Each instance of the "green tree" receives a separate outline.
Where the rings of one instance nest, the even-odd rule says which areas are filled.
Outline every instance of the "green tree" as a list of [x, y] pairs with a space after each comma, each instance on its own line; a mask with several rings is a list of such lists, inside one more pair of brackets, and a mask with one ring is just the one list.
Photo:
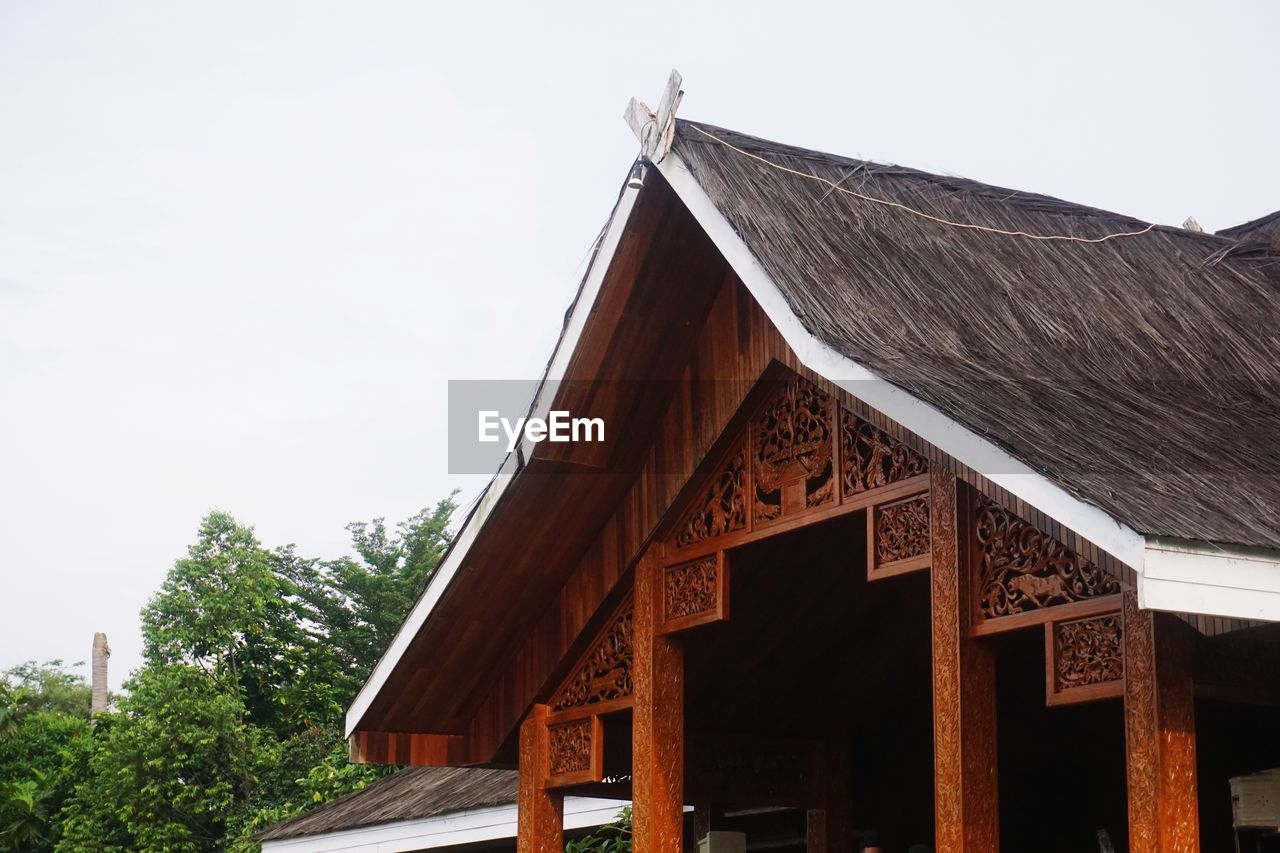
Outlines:
[[[448, 522], [456, 506], [451, 496], [389, 530], [381, 519], [349, 526], [358, 559], [321, 560], [300, 556], [292, 546], [266, 550], [251, 529], [221, 511], [206, 516], [187, 555], [176, 562], [142, 613], [145, 664], [126, 685], [127, 695], [117, 701], [116, 711], [95, 717], [92, 756], [50, 836], [62, 851], [156, 849], [184, 851], [256, 850], [252, 835], [269, 824], [368, 783], [389, 770], [349, 764], [341, 727], [342, 713], [430, 578], [449, 544]], [[39, 784], [12, 790], [12, 824], [18, 829], [37, 828], [47, 810]]]
[[261, 751], [262, 732], [246, 725], [241, 697], [207, 672], [185, 663], [145, 667], [125, 685], [127, 690], [90, 763], [88, 775], [68, 804], [59, 851], [114, 851], [137, 850], [208, 851], [217, 850], [238, 803], [244, 801], [252, 785], [256, 753]]
[[250, 527], [239, 525], [231, 515], [214, 511], [203, 520], [196, 543], [189, 548], [188, 556], [175, 562], [160, 590], [142, 611], [145, 661], [152, 666], [189, 664], [217, 681], [228, 684], [241, 693], [251, 722], [279, 729], [282, 725], [281, 689], [305, 675], [295, 668], [300, 659], [295, 648], [303, 639], [289, 583], [276, 572], [270, 552], [263, 548]]
[[564, 853], [632, 853], [632, 811], [630, 806], [624, 806], [613, 823], [604, 825], [590, 835], [567, 842]]
[[0, 675], [0, 850], [51, 851], [62, 831], [61, 809], [85, 774], [93, 746], [93, 733], [89, 720], [88, 687], [80, 676], [68, 671], [59, 660], [40, 665], [30, 661]]

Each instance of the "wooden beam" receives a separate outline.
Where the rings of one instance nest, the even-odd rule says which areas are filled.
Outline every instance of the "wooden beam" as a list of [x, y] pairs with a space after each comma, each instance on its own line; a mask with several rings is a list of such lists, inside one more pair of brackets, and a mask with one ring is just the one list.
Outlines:
[[517, 853], [560, 853], [564, 850], [563, 827], [563, 794], [545, 787], [549, 771], [548, 739], [546, 732], [548, 705], [535, 705], [521, 725], [519, 739], [518, 821]]
[[680, 851], [683, 839], [684, 763], [683, 652], [674, 636], [659, 634], [663, 572], [661, 548], [654, 546], [642, 557], [636, 568], [635, 589], [633, 745], [633, 841], [637, 851]]
[[349, 759], [352, 763], [373, 764], [392, 764], [404, 766], [458, 766], [468, 763], [467, 739], [463, 736], [416, 733], [365, 731], [355, 731], [349, 738]]
[[993, 652], [969, 633], [974, 612], [968, 597], [969, 550], [967, 546], [972, 514], [968, 488], [959, 491], [956, 476], [942, 470], [931, 474], [930, 502], [931, 538], [931, 593], [935, 759], [935, 803], [936, 849], [950, 853], [996, 853], [999, 849], [998, 797], [996, 773], [996, 731], [995, 670]]
[[1194, 693], [1190, 629], [1172, 616], [1139, 609], [1135, 591], [1123, 594], [1125, 670], [1124, 710], [1126, 742], [1130, 853], [1196, 853], [1199, 849]]

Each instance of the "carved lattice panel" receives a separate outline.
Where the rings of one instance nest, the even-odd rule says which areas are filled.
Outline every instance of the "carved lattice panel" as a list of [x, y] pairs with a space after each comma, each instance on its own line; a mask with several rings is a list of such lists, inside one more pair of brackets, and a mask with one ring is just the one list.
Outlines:
[[613, 704], [630, 698], [633, 690], [632, 675], [633, 668], [634, 598], [629, 593], [627, 598], [595, 640], [583, 659], [554, 696], [551, 704], [554, 711], [603, 703]]
[[603, 777], [603, 725], [599, 716], [593, 715], [558, 722], [554, 717], [549, 720], [547, 725], [548, 751], [547, 787], [556, 787], [602, 781]]
[[1122, 696], [1124, 689], [1123, 627], [1121, 613], [1116, 612], [1072, 620], [1046, 624], [1046, 687], [1047, 705], [1068, 704]]
[[1036, 616], [1030, 615], [1057, 607], [1079, 605], [1092, 602], [1108, 608], [1115, 603], [1105, 599], [1121, 592], [1120, 582], [1097, 565], [984, 496], [977, 494], [972, 528], [978, 618], [985, 621], [982, 627], [995, 630], [997, 620], [1010, 619], [1009, 627], [1053, 619], [1055, 614], [1046, 612]]
[[752, 423], [753, 521], [757, 524], [767, 523], [788, 515], [834, 502], [833, 418], [836, 405], [831, 397], [803, 378], [796, 377], [780, 385]]
[[925, 458], [878, 428], [841, 407], [840, 443], [841, 447], [841, 487], [845, 497], [889, 485], [928, 472], [928, 466]]
[[928, 568], [931, 561], [931, 546], [929, 504], [928, 492], [868, 508], [868, 579], [873, 580]]
[[744, 447], [740, 444], [730, 454], [723, 466], [698, 496], [696, 501], [678, 527], [675, 538], [676, 547], [682, 547], [746, 528], [747, 524], [747, 477], [746, 454]]
[[660, 624], [663, 633], [728, 619], [728, 566], [725, 553], [721, 551], [701, 557], [667, 566], [663, 569], [662, 610]]

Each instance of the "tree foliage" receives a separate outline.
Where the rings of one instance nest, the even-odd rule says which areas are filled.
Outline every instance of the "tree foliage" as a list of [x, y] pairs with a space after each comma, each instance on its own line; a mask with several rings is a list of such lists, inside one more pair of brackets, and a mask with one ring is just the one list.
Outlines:
[[79, 851], [170, 850], [178, 851], [257, 850], [253, 835], [272, 823], [368, 783], [387, 770], [349, 764], [341, 728], [342, 713], [432, 575], [450, 541], [448, 522], [456, 506], [451, 496], [390, 529], [382, 519], [349, 525], [355, 556], [328, 560], [303, 557], [292, 546], [269, 549], [229, 514], [214, 511], [205, 518], [185, 557], [178, 559], [142, 613], [144, 664], [127, 682], [112, 711], [89, 718], [89, 687], [58, 663], [22, 665], [0, 678], [0, 849]]

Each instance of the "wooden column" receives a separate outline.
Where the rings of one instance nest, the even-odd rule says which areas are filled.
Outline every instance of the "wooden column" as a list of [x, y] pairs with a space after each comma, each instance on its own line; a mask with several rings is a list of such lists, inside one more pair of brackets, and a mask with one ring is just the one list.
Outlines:
[[972, 514], [966, 491], [959, 490], [955, 476], [947, 472], [932, 472], [930, 508], [932, 549], [931, 590], [935, 762], [935, 828], [937, 853], [996, 853], [999, 848], [995, 683], [995, 667], [992, 651], [968, 633], [974, 612], [969, 581], [969, 542]]
[[545, 787], [549, 772], [548, 742], [546, 724], [549, 708], [545, 705], [535, 705], [521, 725], [519, 735], [518, 826], [517, 853], [563, 853], [563, 794]]
[[815, 803], [807, 811], [807, 837], [806, 850], [810, 853], [842, 853], [853, 849], [853, 795], [850, 743], [847, 732], [841, 731], [815, 742], [814, 773]]
[[1124, 709], [1126, 741], [1130, 853], [1194, 853], [1199, 850], [1194, 693], [1188, 628], [1171, 616], [1138, 609], [1136, 592], [1123, 593], [1125, 677]]
[[684, 690], [682, 650], [672, 635], [657, 634], [662, 590], [661, 549], [651, 547], [636, 567], [633, 676], [634, 692], [633, 725], [633, 848], [640, 853], [666, 853], [682, 850], [684, 799]]

